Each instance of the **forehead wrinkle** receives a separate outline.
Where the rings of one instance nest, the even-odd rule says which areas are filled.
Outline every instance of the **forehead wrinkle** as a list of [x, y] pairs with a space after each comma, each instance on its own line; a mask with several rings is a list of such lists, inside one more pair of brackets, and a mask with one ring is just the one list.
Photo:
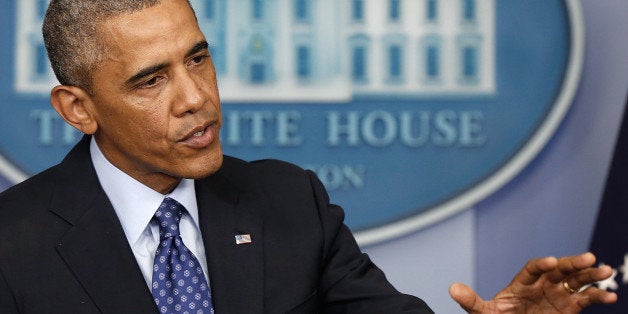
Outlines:
[[[193, 27], [197, 29], [201, 36], [198, 40], [197, 45], [207, 45], [204, 42], [204, 37], [198, 26], [197, 21], [190, 8], [186, 6], [190, 14], [177, 14], [171, 10], [162, 10], [157, 14], [152, 14], [150, 11], [159, 9], [158, 7], [166, 4], [162, 3], [154, 7], [147, 8], [143, 10], [125, 13], [120, 15], [113, 16], [107, 19], [101, 24], [99, 37], [102, 38], [108, 48], [118, 50], [117, 53], [137, 53], [141, 55], [146, 55], [150, 58], [151, 51], [143, 48], [156, 47], [156, 51], [163, 51], [163, 47], [159, 43], [167, 42], [169, 47], [187, 51], [186, 57], [192, 54], [191, 50], [199, 51], [206, 47], [175, 47], [178, 45], [187, 45], [183, 42], [174, 40], [182, 36], [186, 37], [190, 35], [182, 34], [180, 30], [186, 28], [186, 24], [194, 23]], [[129, 46], [128, 42], [136, 42], [136, 45]], [[137, 51], [141, 46], [144, 51]]]

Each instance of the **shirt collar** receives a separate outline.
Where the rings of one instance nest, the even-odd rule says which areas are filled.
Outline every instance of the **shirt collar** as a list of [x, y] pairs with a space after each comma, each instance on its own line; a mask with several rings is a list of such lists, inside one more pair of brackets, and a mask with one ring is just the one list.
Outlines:
[[194, 184], [194, 179], [183, 179], [175, 189], [169, 195], [164, 195], [146, 186], [128, 175], [116, 167], [107, 160], [92, 136], [90, 147], [90, 153], [100, 184], [107, 195], [121, 223], [130, 245], [133, 246], [150, 222], [155, 212], [165, 197], [169, 197], [174, 199], [184, 206], [198, 228], [199, 224], [198, 213]]

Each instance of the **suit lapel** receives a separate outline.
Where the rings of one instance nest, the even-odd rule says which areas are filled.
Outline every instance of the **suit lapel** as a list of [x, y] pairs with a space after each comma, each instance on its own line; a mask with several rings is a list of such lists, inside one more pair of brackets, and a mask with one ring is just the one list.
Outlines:
[[[51, 211], [69, 223], [71, 227], [60, 240], [57, 248], [58, 252], [99, 309], [103, 312], [148, 313], [157, 310], [114, 210], [99, 183], [89, 155], [89, 137], [85, 137], [62, 162], [63, 173], [51, 202]], [[221, 314], [236, 313], [263, 313], [264, 270], [263, 265], [263, 230], [262, 215], [268, 205], [266, 199], [254, 189], [240, 188], [227, 179], [220, 172], [206, 179], [197, 181], [196, 187], [200, 224], [207, 257], [210, 281], [216, 311]], [[236, 244], [235, 235], [250, 234], [252, 239], [251, 244]]]
[[[218, 313], [263, 313], [263, 270], [263, 239], [262, 214], [266, 205], [262, 196], [256, 194], [249, 189], [245, 192], [239, 189], [219, 172], [207, 179], [198, 181], [196, 185], [201, 227], [208, 263], [210, 282], [212, 289], [214, 305]], [[251, 235], [251, 244], [236, 244], [235, 235]]]
[[120, 223], [111, 204], [99, 184], [89, 156], [89, 141], [87, 137], [69, 154], [62, 164], [64, 175], [60, 180], [51, 202], [51, 210], [72, 225], [60, 240], [57, 249], [63, 259], [95, 303], [102, 312], [122, 312], [135, 313], [156, 311], [156, 307], [123, 231]]

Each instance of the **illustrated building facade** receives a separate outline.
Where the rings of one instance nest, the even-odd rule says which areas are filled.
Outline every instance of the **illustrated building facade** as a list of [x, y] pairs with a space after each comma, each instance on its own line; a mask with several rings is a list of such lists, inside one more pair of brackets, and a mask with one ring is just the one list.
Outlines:
[[[219, 79], [222, 101], [240, 102], [325, 101], [349, 101], [357, 97], [397, 95], [412, 97], [436, 97], [444, 95], [490, 95], [495, 93], [495, 0], [192, 0], [200, 25], [208, 40]], [[55, 81], [52, 71], [49, 69], [40, 29], [48, 0], [20, 0], [17, 5], [17, 13], [15, 87], [18, 93], [48, 93]]]

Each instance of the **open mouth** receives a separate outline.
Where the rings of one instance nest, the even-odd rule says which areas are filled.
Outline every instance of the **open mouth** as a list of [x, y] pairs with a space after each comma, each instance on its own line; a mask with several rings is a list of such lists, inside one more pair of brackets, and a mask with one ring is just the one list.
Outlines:
[[195, 148], [202, 148], [211, 145], [217, 136], [217, 128], [215, 127], [217, 124], [216, 122], [212, 122], [203, 126], [199, 126], [192, 130], [188, 135], [183, 138], [180, 142], [188, 146]]

